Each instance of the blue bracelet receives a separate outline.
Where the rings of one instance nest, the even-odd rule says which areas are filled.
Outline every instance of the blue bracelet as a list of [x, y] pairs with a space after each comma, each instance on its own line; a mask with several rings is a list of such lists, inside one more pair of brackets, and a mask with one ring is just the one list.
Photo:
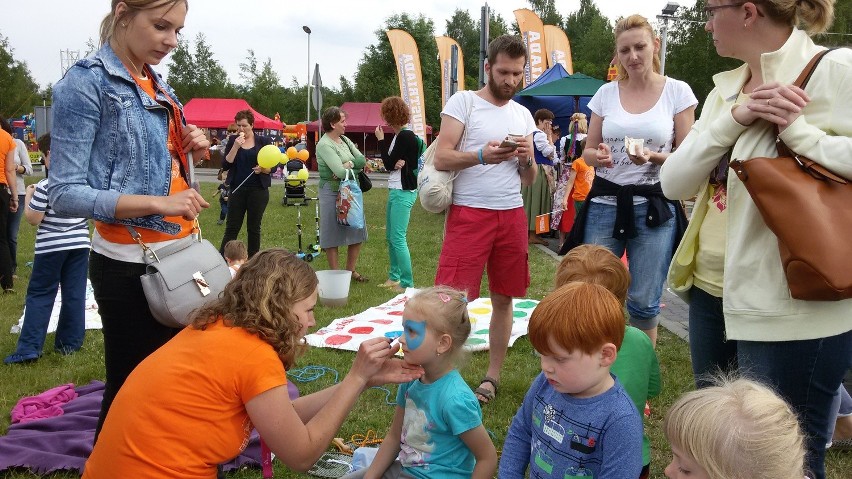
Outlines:
[[478, 151], [478, 159], [480, 164], [483, 165], [485, 164], [483, 156], [483, 150], [481, 147]]

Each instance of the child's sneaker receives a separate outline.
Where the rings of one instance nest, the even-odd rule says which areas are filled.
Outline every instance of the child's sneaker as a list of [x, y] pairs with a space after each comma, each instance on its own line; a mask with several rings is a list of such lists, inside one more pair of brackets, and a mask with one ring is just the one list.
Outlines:
[[13, 353], [4, 359], [4, 364], [10, 365], [13, 364], [17, 364], [33, 362], [39, 359], [40, 355], [36, 353], [21, 354], [17, 353]]

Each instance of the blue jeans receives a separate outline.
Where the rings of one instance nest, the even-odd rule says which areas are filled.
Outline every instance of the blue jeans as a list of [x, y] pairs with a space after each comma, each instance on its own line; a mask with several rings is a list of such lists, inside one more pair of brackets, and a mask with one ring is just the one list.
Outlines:
[[36, 354], [40, 355], [44, 344], [57, 291], [61, 285], [61, 308], [54, 343], [54, 349], [65, 354], [79, 350], [82, 346], [85, 333], [85, 310], [86, 284], [89, 249], [85, 248], [72, 249], [36, 254], [27, 292], [24, 322], [17, 345], [16, 353], [23, 355]]
[[226, 219], [228, 211], [228, 202], [224, 200], [223, 200], [220, 195], [219, 201], [220, 207], [220, 214], [219, 218], [222, 222]]
[[[653, 228], [646, 226], [647, 203], [634, 205], [635, 227], [638, 233], [636, 237], [624, 241], [616, 240], [612, 235], [616, 214], [616, 206], [598, 203], [591, 201], [587, 204], [588, 214], [584, 236], [584, 243], [601, 245], [607, 248], [620, 258], [627, 251], [631, 281], [628, 291], [627, 308], [630, 318], [631, 325], [644, 330], [652, 329], [657, 326], [661, 295], [669, 264], [672, 258], [675, 229], [675, 218], [671, 219], [662, 225]], [[668, 205], [670, 211], [674, 214], [673, 205]]]
[[18, 197], [18, 207], [16, 213], [8, 212], [7, 215], [7, 239], [9, 246], [11, 265], [13, 274], [16, 274], [17, 263], [16, 259], [17, 255], [17, 238], [21, 221], [25, 206], [24, 202], [25, 198], [25, 194], [20, 194]]
[[412, 208], [418, 193], [414, 190], [390, 189], [386, 212], [386, 238], [390, 261], [389, 280], [398, 281], [401, 287], [413, 287], [413, 277], [410, 253], [407, 241], [407, 232]]
[[836, 422], [839, 417], [844, 417], [852, 415], [852, 397], [843, 384], [842, 383], [836, 394], [832, 403], [832, 418], [829, 422], [828, 438], [832, 438], [835, 430]]
[[737, 341], [726, 339], [724, 317], [722, 306], [722, 298], [714, 296], [697, 287], [691, 287], [690, 294], [689, 315], [688, 319], [690, 352], [696, 388], [711, 386], [710, 376], [721, 371], [726, 373], [737, 371]]
[[852, 364], [852, 330], [840, 335], [812, 340], [764, 342], [739, 340], [737, 344], [739, 367], [745, 376], [765, 383], [771, 386], [792, 406], [799, 418], [806, 438], [807, 452], [807, 464], [815, 479], [825, 479], [824, 462], [826, 445], [829, 441], [829, 422], [836, 420], [832, 410], [832, 404], [846, 372]]

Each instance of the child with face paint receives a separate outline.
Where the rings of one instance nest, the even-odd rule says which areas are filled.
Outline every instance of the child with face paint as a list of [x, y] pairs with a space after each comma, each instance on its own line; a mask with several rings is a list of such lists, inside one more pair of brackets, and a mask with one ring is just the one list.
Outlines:
[[497, 465], [496, 449], [482, 423], [482, 413], [477, 399], [456, 368], [456, 364], [471, 330], [465, 294], [449, 287], [439, 286], [424, 289], [408, 300], [403, 313], [403, 334], [399, 339], [405, 361], [423, 368], [424, 373], [421, 378], [399, 386], [396, 408], [392, 423], [376, 456], [369, 468], [357, 471], [345, 477], [349, 479], [360, 478], [374, 479], [417, 478], [493, 478]]

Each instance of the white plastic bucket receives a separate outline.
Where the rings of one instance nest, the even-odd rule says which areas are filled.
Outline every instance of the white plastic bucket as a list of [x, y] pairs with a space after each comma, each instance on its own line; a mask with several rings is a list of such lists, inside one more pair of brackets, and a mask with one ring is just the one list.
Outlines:
[[347, 270], [323, 270], [316, 273], [319, 283], [319, 299], [321, 304], [325, 306], [345, 306], [348, 301], [348, 297], [351, 279], [351, 272]]

